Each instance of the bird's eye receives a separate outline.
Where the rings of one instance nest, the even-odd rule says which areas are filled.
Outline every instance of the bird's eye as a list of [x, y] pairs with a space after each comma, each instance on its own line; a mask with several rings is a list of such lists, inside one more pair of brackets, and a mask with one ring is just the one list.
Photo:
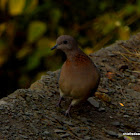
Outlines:
[[65, 41], [62, 42], [65, 44], [69, 43], [65, 40]]

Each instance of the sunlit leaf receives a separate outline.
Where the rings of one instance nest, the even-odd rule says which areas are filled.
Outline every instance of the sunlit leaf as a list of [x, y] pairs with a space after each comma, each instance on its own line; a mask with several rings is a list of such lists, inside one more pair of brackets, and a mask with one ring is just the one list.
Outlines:
[[30, 46], [25, 46], [17, 52], [16, 57], [19, 59], [21, 59], [25, 57], [30, 54], [31, 50], [32, 51]]
[[51, 18], [52, 16], [53, 23], [57, 23], [59, 20], [61, 16], [61, 13], [59, 9], [53, 9], [51, 13]]
[[120, 38], [118, 39], [125, 40], [129, 39], [130, 35], [130, 30], [128, 26], [123, 26], [125, 27], [120, 27], [118, 31], [119, 36]]
[[124, 136], [124, 140], [136, 140], [132, 137], [128, 136]]
[[54, 47], [54, 42], [44, 37], [45, 38], [41, 38], [37, 43], [37, 47], [33, 54], [30, 56], [29, 57], [27, 67], [28, 70], [30, 70], [34, 69], [39, 66], [40, 62], [41, 59], [46, 56], [46, 57], [52, 53], [51, 49], [50, 49], [53, 45]]
[[110, 96], [105, 93], [97, 92], [95, 94], [96, 97], [106, 102], [110, 102], [111, 100]]
[[84, 51], [86, 54], [90, 54], [93, 53], [93, 49], [88, 47], [84, 49]]
[[[6, 47], [5, 48], [6, 44], [1, 38], [0, 40], [0, 55], [2, 50], [3, 51]], [[2, 53], [3, 53], [3, 52], [2, 51]]]
[[0, 67], [4, 64], [8, 57], [5, 52], [7, 51], [6, 45], [7, 45], [4, 41], [0, 39]]
[[0, 8], [1, 10], [5, 10], [7, 2], [7, 0], [0, 0]]
[[114, 78], [115, 74], [111, 72], [107, 72], [106, 75], [108, 79], [112, 80]]
[[124, 104], [122, 103], [118, 103], [122, 106], [124, 106]]
[[51, 48], [52, 47], [56, 44], [52, 41], [44, 37], [45, 38], [41, 38], [37, 43], [37, 48], [38, 46], [37, 50], [40, 54], [42, 56], [46, 56], [52, 53]]
[[40, 61], [40, 59], [39, 59], [37, 51], [35, 51], [28, 59], [27, 65], [27, 69], [30, 70], [34, 69], [39, 65]]
[[19, 15], [22, 13], [25, 5], [26, 0], [9, 0], [9, 13], [14, 16]]
[[65, 29], [61, 27], [59, 27], [58, 30], [58, 34], [60, 35], [65, 34]]
[[6, 28], [6, 24], [4, 23], [3, 23], [1, 24], [0, 25], [0, 37], [1, 35], [5, 30]]
[[115, 15], [114, 15], [110, 13], [106, 13], [108, 14], [104, 14], [104, 15], [99, 17], [98, 19], [97, 17], [97, 22], [93, 23], [93, 28], [98, 31], [105, 35], [110, 32], [113, 31], [116, 27], [116, 20], [118, 20]]
[[29, 42], [33, 42], [40, 38], [46, 31], [47, 27], [45, 23], [40, 21], [34, 21], [30, 23], [28, 31], [28, 35], [27, 38]]
[[131, 14], [135, 11], [135, 7], [133, 5], [129, 4], [125, 7], [125, 14]]
[[107, 2], [103, 1], [102, 1], [99, 6], [101, 10], [105, 10], [105, 9], [107, 6]]
[[25, 11], [25, 13], [29, 13], [33, 12], [38, 5], [38, 0], [26, 0]]

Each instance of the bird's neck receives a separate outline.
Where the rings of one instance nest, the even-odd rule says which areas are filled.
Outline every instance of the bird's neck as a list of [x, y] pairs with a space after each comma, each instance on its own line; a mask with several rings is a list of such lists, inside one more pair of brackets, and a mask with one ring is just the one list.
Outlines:
[[79, 49], [73, 52], [72, 51], [67, 53], [70, 53], [65, 55], [67, 55], [67, 59], [66, 62], [68, 63], [75, 64], [77, 64], [75, 65], [80, 64], [78, 65], [83, 64], [91, 61], [88, 60], [90, 60], [88, 56], [87, 56]]
[[68, 62], [69, 61], [73, 61], [76, 56], [80, 54], [84, 54], [83, 53], [78, 47], [78, 49], [70, 51], [65, 52], [65, 53], [67, 57]]

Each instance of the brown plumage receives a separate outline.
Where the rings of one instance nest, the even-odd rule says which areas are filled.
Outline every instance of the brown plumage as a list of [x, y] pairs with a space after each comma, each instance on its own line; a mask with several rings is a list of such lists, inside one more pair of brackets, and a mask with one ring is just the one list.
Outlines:
[[60, 98], [58, 104], [59, 106], [61, 103], [61, 98], [67, 96], [72, 98], [72, 101], [67, 111], [66, 110], [66, 115], [69, 115], [70, 108], [75, 105], [82, 101], [86, 100], [88, 97], [93, 96], [98, 86], [100, 79], [100, 75], [96, 67], [90, 58], [79, 48], [78, 49], [78, 44], [74, 38], [68, 35], [63, 35], [57, 38], [56, 45], [51, 49], [59, 49], [63, 51], [66, 54], [67, 58], [62, 67], [61, 70], [59, 81]]

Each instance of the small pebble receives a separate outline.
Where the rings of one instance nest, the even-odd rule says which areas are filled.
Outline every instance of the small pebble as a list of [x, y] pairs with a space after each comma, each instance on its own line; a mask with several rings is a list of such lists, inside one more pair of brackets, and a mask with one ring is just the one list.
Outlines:
[[54, 132], [57, 133], [65, 133], [65, 131], [60, 129], [55, 129]]
[[120, 126], [120, 122], [116, 121], [111, 123], [113, 124], [112, 125], [116, 126]]
[[86, 136], [85, 135], [84, 140], [91, 140], [91, 137], [90, 136]]
[[100, 112], [104, 112], [105, 110], [105, 108], [101, 107], [98, 109]]
[[89, 99], [88, 97], [88, 101], [90, 102], [90, 104], [97, 108], [99, 108], [99, 102], [94, 99], [95, 98], [90, 97]]
[[58, 135], [62, 138], [65, 138], [71, 135], [67, 133], [66, 134]]
[[125, 118], [131, 117], [128, 115], [123, 115], [124, 119]]
[[104, 131], [111, 136], [118, 137], [118, 134], [116, 132], [108, 130]]
[[24, 135], [20, 135], [21, 138], [28, 139], [28, 137]]
[[70, 121], [63, 121], [64, 124], [68, 124], [70, 126], [74, 126], [74, 124]]
[[47, 131], [47, 130], [43, 132], [43, 135], [49, 135], [51, 133]]
[[120, 132], [124, 133], [124, 130], [123, 129], [119, 129], [119, 133]]

